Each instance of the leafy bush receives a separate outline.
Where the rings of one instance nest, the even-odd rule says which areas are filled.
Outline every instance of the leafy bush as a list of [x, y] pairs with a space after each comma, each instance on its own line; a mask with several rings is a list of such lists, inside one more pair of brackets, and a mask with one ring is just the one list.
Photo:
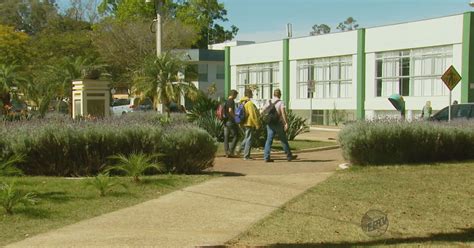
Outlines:
[[435, 162], [453, 160], [463, 160], [474, 159], [474, 123], [464, 122], [441, 123], [421, 122], [412, 122], [414, 123], [402, 122], [376, 121], [378, 122], [359, 122], [346, 126], [339, 134], [339, 139], [343, 152], [343, 157], [355, 164], [366, 165], [417, 163]]
[[105, 197], [107, 193], [111, 192], [113, 188], [117, 186], [121, 186], [125, 188], [127, 188], [126, 184], [121, 183], [113, 181], [108, 172], [106, 173], [101, 173], [99, 174], [95, 177], [86, 181], [86, 186], [91, 186], [98, 190], [101, 197]]
[[288, 120], [288, 124], [287, 137], [289, 141], [294, 140], [296, 136], [302, 133], [309, 131], [309, 127], [306, 123], [306, 119], [296, 115], [290, 110], [288, 110], [287, 113]]
[[214, 158], [217, 149], [217, 145], [215, 139], [209, 135], [206, 131], [195, 127], [177, 126], [165, 132], [162, 147], [166, 166], [168, 171], [173, 172], [191, 174], [200, 172], [203, 170], [213, 166]]
[[193, 100], [193, 105], [188, 114], [187, 113], [188, 121], [193, 122], [198, 119], [205, 116], [208, 116], [208, 112], [211, 111], [213, 112], [215, 117], [215, 112], [219, 103], [218, 101], [211, 98], [210, 98], [203, 93], [201, 92], [198, 97], [194, 102]]
[[194, 123], [201, 128], [207, 131], [211, 136], [215, 138], [219, 141], [222, 142], [224, 139], [224, 122], [216, 118], [215, 111], [210, 110], [197, 117], [194, 121]]
[[[180, 131], [196, 128], [188, 124], [184, 115], [172, 115], [169, 123], [162, 123], [159, 115], [151, 113], [123, 118], [115, 118], [92, 121], [76, 121], [60, 118], [46, 119], [19, 122], [15, 123], [5, 122], [0, 127], [0, 162], [16, 154], [24, 154], [24, 161], [16, 164], [25, 174], [32, 175], [65, 176], [81, 176], [98, 174], [109, 156], [120, 154], [128, 155], [133, 153], [154, 154], [164, 153], [162, 145], [165, 136], [163, 134], [169, 130], [175, 130], [176, 125], [180, 127]], [[192, 158], [186, 166], [190, 167], [195, 166], [190, 162], [197, 161], [197, 168], [203, 167], [199, 158]], [[182, 143], [174, 144], [175, 140], [168, 140], [166, 143], [168, 147], [180, 146], [186, 140], [178, 140]], [[181, 150], [180, 159], [195, 155]], [[174, 167], [176, 163], [169, 160], [167, 167]], [[208, 157], [204, 156], [203, 160], [208, 161]], [[206, 133], [208, 139], [213, 139]], [[199, 149], [202, 147], [190, 148], [191, 149]], [[175, 152], [171, 149], [167, 148], [171, 152]], [[199, 133], [200, 137], [205, 135]]]
[[164, 165], [160, 163], [154, 163], [153, 161], [155, 156], [143, 154], [144, 153], [132, 153], [128, 157], [122, 154], [112, 156], [108, 157], [118, 162], [118, 164], [111, 166], [106, 170], [111, 171], [116, 171], [125, 173], [125, 175], [132, 177], [134, 182], [138, 183], [140, 181], [139, 176], [144, 175], [145, 171], [152, 169], [157, 171], [161, 171]]
[[14, 213], [13, 208], [19, 204], [28, 205], [34, 205], [37, 201], [34, 193], [30, 192], [26, 193], [21, 192], [17, 190], [13, 182], [9, 184], [5, 183], [0, 185], [0, 204], [5, 210], [7, 214], [11, 215]]
[[9, 158], [4, 161], [0, 161], [0, 176], [19, 176], [23, 175], [23, 172], [19, 169], [15, 167], [15, 164], [19, 163], [25, 160], [23, 155], [15, 154]]

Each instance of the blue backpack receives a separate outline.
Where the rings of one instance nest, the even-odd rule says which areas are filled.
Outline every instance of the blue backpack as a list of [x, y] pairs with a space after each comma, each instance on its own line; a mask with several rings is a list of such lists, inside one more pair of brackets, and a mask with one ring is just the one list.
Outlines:
[[234, 117], [235, 123], [239, 124], [244, 121], [246, 117], [244, 105], [248, 102], [246, 100], [245, 102], [238, 104], [237, 108], [235, 110], [235, 119]]

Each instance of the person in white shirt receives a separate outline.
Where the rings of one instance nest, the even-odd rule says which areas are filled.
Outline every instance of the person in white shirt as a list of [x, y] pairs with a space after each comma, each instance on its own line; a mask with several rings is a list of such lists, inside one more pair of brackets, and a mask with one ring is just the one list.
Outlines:
[[281, 89], [275, 89], [273, 94], [273, 98], [267, 102], [263, 108], [263, 110], [270, 107], [270, 103], [274, 105], [278, 115], [278, 121], [270, 122], [267, 125], [267, 139], [265, 144], [264, 153], [264, 158], [265, 162], [274, 162], [274, 160], [270, 158], [270, 152], [273, 141], [273, 137], [277, 134], [282, 144], [284, 150], [287, 156], [287, 160], [290, 161], [296, 159], [297, 155], [293, 155], [290, 149], [286, 134], [286, 132], [288, 129], [288, 120], [284, 104], [281, 100]]

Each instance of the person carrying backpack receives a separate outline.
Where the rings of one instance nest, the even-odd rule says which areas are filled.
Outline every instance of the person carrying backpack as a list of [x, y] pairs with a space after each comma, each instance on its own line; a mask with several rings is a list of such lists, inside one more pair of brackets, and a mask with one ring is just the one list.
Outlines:
[[[238, 127], [235, 121], [235, 100], [238, 94], [237, 90], [231, 90], [229, 94], [228, 98], [224, 105], [224, 113], [225, 111], [223, 122], [224, 120], [224, 147], [225, 153], [227, 158], [233, 157], [235, 149], [239, 136], [239, 132]], [[229, 140], [231, 136], [232, 139], [229, 145]]]
[[244, 107], [245, 117], [241, 124], [244, 130], [244, 138], [241, 144], [241, 151], [243, 151], [243, 160], [252, 160], [251, 155], [250, 157], [251, 151], [251, 147], [253, 139], [253, 135], [255, 132], [255, 130], [260, 128], [259, 113], [256, 106], [251, 100], [253, 93], [251, 89], [246, 89], [244, 94], [245, 96], [239, 100], [241, 105], [242, 103]]
[[265, 104], [262, 111], [263, 119], [266, 123], [267, 129], [267, 139], [265, 144], [264, 153], [264, 162], [274, 162], [274, 160], [270, 158], [270, 151], [273, 141], [273, 137], [277, 134], [282, 144], [283, 149], [287, 156], [287, 160], [291, 161], [297, 158], [297, 155], [293, 155], [290, 149], [290, 147], [287, 139], [286, 132], [288, 129], [288, 121], [284, 104], [281, 100], [281, 93], [280, 89], [275, 89], [273, 95], [274, 97]]

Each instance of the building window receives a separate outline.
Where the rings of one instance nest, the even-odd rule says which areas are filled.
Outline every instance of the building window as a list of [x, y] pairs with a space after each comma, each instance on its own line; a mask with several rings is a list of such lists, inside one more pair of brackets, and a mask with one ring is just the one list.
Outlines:
[[202, 82], [207, 82], [208, 80], [208, 65], [206, 64], [199, 64], [198, 67], [198, 80]]
[[376, 73], [375, 77], [376, 89], [376, 96], [381, 97], [386, 97], [392, 94], [397, 93], [403, 96], [442, 96], [447, 94], [448, 90], [440, 79], [445, 70], [452, 64], [452, 46], [444, 46], [442, 47], [436, 47], [399, 51], [380, 53], [376, 55]]
[[351, 97], [352, 81], [352, 56], [340, 56], [342, 57], [321, 58], [308, 60], [298, 61], [297, 66], [298, 75], [297, 82], [297, 97], [301, 99], [311, 98], [311, 85], [314, 84], [314, 97], [319, 98], [347, 98]]
[[217, 65], [216, 79], [225, 79], [225, 69], [224, 65]]
[[258, 100], [263, 99], [268, 99], [272, 98], [273, 93], [273, 89], [279, 88], [279, 63], [268, 63], [264, 64], [257, 64], [249, 65], [237, 66], [237, 90], [239, 91], [239, 95], [243, 96], [246, 88], [251, 88], [254, 92], [254, 99]]

